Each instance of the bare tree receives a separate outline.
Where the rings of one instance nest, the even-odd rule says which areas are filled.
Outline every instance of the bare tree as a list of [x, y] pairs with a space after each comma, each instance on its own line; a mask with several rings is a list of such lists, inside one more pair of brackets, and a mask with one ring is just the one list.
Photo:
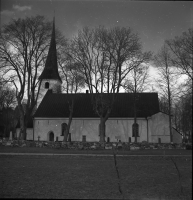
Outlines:
[[177, 71], [176, 75], [180, 75], [180, 76], [184, 75], [187, 77], [178, 88], [178, 98], [176, 102], [175, 101], [174, 116], [174, 123], [178, 131], [184, 134], [188, 133], [189, 137], [190, 138], [191, 138], [192, 119], [192, 114], [191, 116], [192, 110], [191, 100], [192, 98], [192, 92], [193, 70], [193, 28], [188, 29], [188, 31], [184, 32], [183, 32], [181, 36], [177, 36], [173, 39], [167, 40], [166, 43], [168, 49], [169, 49], [171, 60], [172, 65], [177, 69]]
[[66, 142], [68, 141], [66, 140], [71, 141], [68, 139], [72, 136], [70, 136], [70, 131], [69, 133], [71, 125], [73, 116], [74, 106], [74, 100], [72, 96], [71, 96], [69, 100], [68, 99], [69, 112], [69, 116], [67, 125], [64, 130], [63, 134], [64, 136], [63, 141]]
[[[59, 65], [60, 67], [61, 73], [61, 77], [64, 81], [63, 82], [63, 90], [67, 93], [76, 93], [80, 91], [84, 86], [84, 79], [82, 75], [79, 72], [77, 68], [79, 66], [75, 63], [73, 64], [63, 65]], [[69, 133], [72, 120], [73, 114], [74, 102], [73, 95], [71, 95], [71, 97], [68, 101], [69, 113], [69, 117], [67, 126], [64, 130], [64, 137], [63, 141], [66, 142], [67, 142], [68, 137], [70, 137], [70, 133]]]
[[162, 95], [159, 99], [159, 105], [160, 111], [161, 111], [169, 115], [169, 110], [168, 101], [168, 97], [166, 95], [162, 94]]
[[184, 137], [185, 138], [189, 140], [189, 142], [192, 142], [192, 92], [186, 88], [187, 89], [186, 93], [182, 92], [180, 97], [179, 97], [175, 103], [174, 110], [174, 123], [175, 127]]
[[61, 77], [63, 81], [62, 90], [67, 93], [77, 93], [81, 91], [85, 86], [84, 78], [81, 73], [80, 73], [78, 69], [79, 67], [78, 63], [75, 63], [69, 60], [67, 60], [64, 58], [63, 60], [59, 59], [59, 69]]
[[129, 74], [125, 79], [123, 83], [123, 87], [127, 92], [131, 92], [135, 95], [133, 95], [133, 100], [134, 122], [134, 130], [135, 142], [137, 142], [137, 105], [137, 93], [143, 92], [147, 87], [148, 79], [149, 76], [148, 71], [148, 65], [141, 64], [134, 67]]
[[8, 85], [6, 85], [3, 87], [0, 86], [0, 109], [3, 108], [7, 108], [14, 107], [16, 103], [16, 101], [15, 90]]
[[123, 80], [134, 67], [142, 63], [148, 61], [150, 53], [142, 53], [141, 46], [138, 35], [133, 33], [131, 29], [121, 28], [117, 27], [110, 29], [106, 29], [103, 27], [99, 27], [94, 29], [90, 29], [86, 26], [83, 30], [79, 31], [78, 35], [74, 37], [68, 50], [68, 54], [71, 59], [78, 63], [79, 67], [79, 71], [83, 76], [86, 84], [91, 94], [92, 98], [93, 109], [98, 115], [100, 119], [99, 131], [100, 137], [100, 142], [105, 142], [105, 124], [111, 112], [116, 96], [120, 89]]
[[185, 96], [185, 97], [181, 99], [181, 107], [182, 111], [180, 117], [179, 124], [181, 125], [181, 129], [186, 138], [188, 138], [188, 141], [192, 143], [192, 93], [190, 93]]
[[10, 130], [11, 131], [15, 131], [13, 130], [15, 126], [14, 121], [15, 123], [14, 116], [14, 112], [13, 108], [16, 104], [15, 90], [9, 86], [11, 85], [7, 83], [0, 82], [0, 123], [3, 129], [2, 136], [5, 137], [9, 137]]
[[160, 78], [157, 79], [157, 83], [161, 94], [164, 99], [167, 99], [168, 110], [169, 120], [170, 139], [170, 142], [173, 142], [172, 131], [172, 110], [173, 96], [174, 98], [173, 91], [174, 87], [176, 84], [176, 79], [175, 75], [174, 70], [172, 67], [171, 56], [168, 48], [167, 45], [164, 45], [157, 55], [154, 57], [154, 61], [156, 66], [158, 70], [158, 73]]
[[123, 83], [123, 87], [126, 91], [127, 92], [138, 93], [143, 92], [148, 88], [149, 78], [148, 70], [149, 66], [147, 65], [140, 65], [133, 68], [133, 69], [125, 79]]
[[3, 125], [3, 135], [1, 136], [5, 137], [9, 137], [10, 131], [12, 131], [13, 132], [15, 128], [17, 122], [16, 122], [14, 114], [15, 114], [13, 108], [11, 107], [3, 107], [0, 111], [0, 124]]
[[[63, 91], [65, 91], [67, 93], [77, 93], [83, 86], [84, 88], [84, 80], [79, 74], [75, 64], [64, 65], [65, 61], [61, 63], [61, 59], [59, 63], [59, 68], [61, 73], [61, 77], [63, 80]], [[63, 128], [63, 133], [62, 133], [64, 136], [63, 141], [66, 142], [67, 142], [68, 138], [70, 138], [70, 129], [72, 121], [74, 108], [74, 100], [72, 95], [70, 95], [68, 101], [69, 112], [69, 116], [67, 126]]]
[[[20, 126], [21, 128], [20, 139], [26, 139], [26, 132], [27, 122], [35, 107], [37, 100], [40, 85], [38, 79], [39, 71], [43, 66], [45, 58], [49, 45], [51, 31], [52, 27], [50, 22], [46, 22], [45, 18], [41, 16], [34, 17], [28, 17], [24, 19], [14, 19], [8, 24], [3, 27], [1, 31], [0, 40], [0, 50], [1, 68], [4, 73], [4, 77], [15, 86], [16, 96], [17, 101], [20, 115]], [[26, 106], [26, 111], [23, 109], [22, 102], [25, 97], [27, 99]]]
[[[66, 40], [62, 45], [60, 42], [60, 49], [59, 47], [57, 51], [58, 55], [57, 56], [58, 60], [59, 70], [61, 78], [63, 81], [62, 90], [67, 93], [76, 93], [80, 92], [81, 89], [85, 87], [84, 77], [82, 75], [79, 71], [78, 69], [79, 67], [78, 63], [73, 62], [70, 57], [66, 54], [65, 50], [68, 46], [68, 42]], [[69, 141], [70, 137], [70, 129], [72, 121], [73, 115], [74, 106], [74, 102], [73, 95], [69, 95], [68, 103], [69, 111], [69, 116], [67, 126], [65, 123], [64, 126], [66, 126], [62, 128], [62, 135], [64, 135], [63, 141], [65, 142]]]
[[187, 32], [185, 32], [180, 36], [170, 40], [167, 40], [166, 43], [171, 54], [171, 61], [174, 67], [175, 67], [179, 70], [180, 74], [184, 74], [187, 75], [193, 82], [193, 28], [189, 28]]

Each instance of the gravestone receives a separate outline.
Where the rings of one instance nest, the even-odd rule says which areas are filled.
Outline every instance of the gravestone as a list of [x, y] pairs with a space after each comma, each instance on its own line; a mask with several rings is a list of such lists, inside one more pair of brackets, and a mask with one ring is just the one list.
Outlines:
[[82, 142], [86, 142], [86, 135], [82, 135]]
[[117, 146], [118, 149], [122, 149], [122, 144], [120, 139], [119, 142]]
[[12, 140], [12, 131], [10, 131], [9, 140]]

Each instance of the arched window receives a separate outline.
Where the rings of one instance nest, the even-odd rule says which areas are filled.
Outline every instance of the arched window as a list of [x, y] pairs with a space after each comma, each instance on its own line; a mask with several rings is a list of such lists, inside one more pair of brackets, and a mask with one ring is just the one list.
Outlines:
[[49, 89], [49, 82], [45, 82], [45, 89]]
[[62, 123], [61, 126], [61, 136], [64, 136], [64, 132], [67, 128], [67, 124], [66, 123]]
[[54, 134], [51, 130], [51, 132], [49, 132], [49, 141], [54, 141]]
[[139, 125], [136, 123], [135, 122], [132, 126], [132, 137], [135, 137], [135, 133], [138, 138], [139, 136]]

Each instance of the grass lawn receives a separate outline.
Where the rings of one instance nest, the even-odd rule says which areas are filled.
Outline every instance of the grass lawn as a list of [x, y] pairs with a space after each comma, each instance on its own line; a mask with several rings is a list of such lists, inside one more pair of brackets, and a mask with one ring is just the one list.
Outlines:
[[[120, 193], [118, 187], [118, 181], [115, 167], [113, 157], [83, 156], [62, 156], [58, 155], [52, 156], [43, 156], [37, 155], [29, 156], [25, 155], [21, 156], [13, 155], [0, 155], [0, 198], [47, 198], [80, 199], [121, 199], [122, 197], [126, 199], [134, 199], [138, 200], [143, 199], [192, 199], [192, 156], [178, 156], [172, 157], [176, 163], [180, 172], [181, 178], [179, 183], [178, 173], [170, 156], [165, 157], [161, 156], [145, 156], [117, 157], [117, 163], [121, 181], [120, 179], [121, 188], [123, 192], [123, 197]], [[9, 152], [13, 149], [21, 152], [26, 149], [36, 151], [32, 148], [25, 148], [6, 147], [6, 149], [1, 147], [0, 152]], [[55, 149], [35, 148], [40, 150], [38, 152], [50, 153], [67, 152]], [[180, 181], [184, 191], [180, 191]], [[180, 150], [186, 152], [192, 152], [185, 150]], [[180, 151], [176, 154], [179, 155]]]
[[[58, 149], [43, 147], [45, 148], [33, 147], [16, 147], [0, 146], [0, 153], [43, 153], [62, 154], [111, 154], [112, 156], [112, 150], [78, 150], [64, 149], [62, 148]], [[149, 149], [145, 150], [130, 150], [132, 151], [126, 150], [116, 150], [116, 153], [119, 155], [192, 155], [192, 150], [178, 149]]]

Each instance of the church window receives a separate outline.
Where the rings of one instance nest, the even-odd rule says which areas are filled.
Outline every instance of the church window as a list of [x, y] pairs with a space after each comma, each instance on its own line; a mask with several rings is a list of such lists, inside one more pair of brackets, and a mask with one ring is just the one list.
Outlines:
[[54, 141], [54, 134], [51, 130], [51, 132], [49, 132], [49, 141]]
[[45, 85], [45, 89], [49, 89], [49, 82], [46, 82]]
[[139, 125], [136, 123], [135, 122], [132, 126], [132, 137], [135, 137], [135, 133], [138, 138], [139, 136]]
[[67, 128], [67, 124], [66, 123], [62, 123], [61, 126], [61, 136], [64, 136], [64, 132]]

